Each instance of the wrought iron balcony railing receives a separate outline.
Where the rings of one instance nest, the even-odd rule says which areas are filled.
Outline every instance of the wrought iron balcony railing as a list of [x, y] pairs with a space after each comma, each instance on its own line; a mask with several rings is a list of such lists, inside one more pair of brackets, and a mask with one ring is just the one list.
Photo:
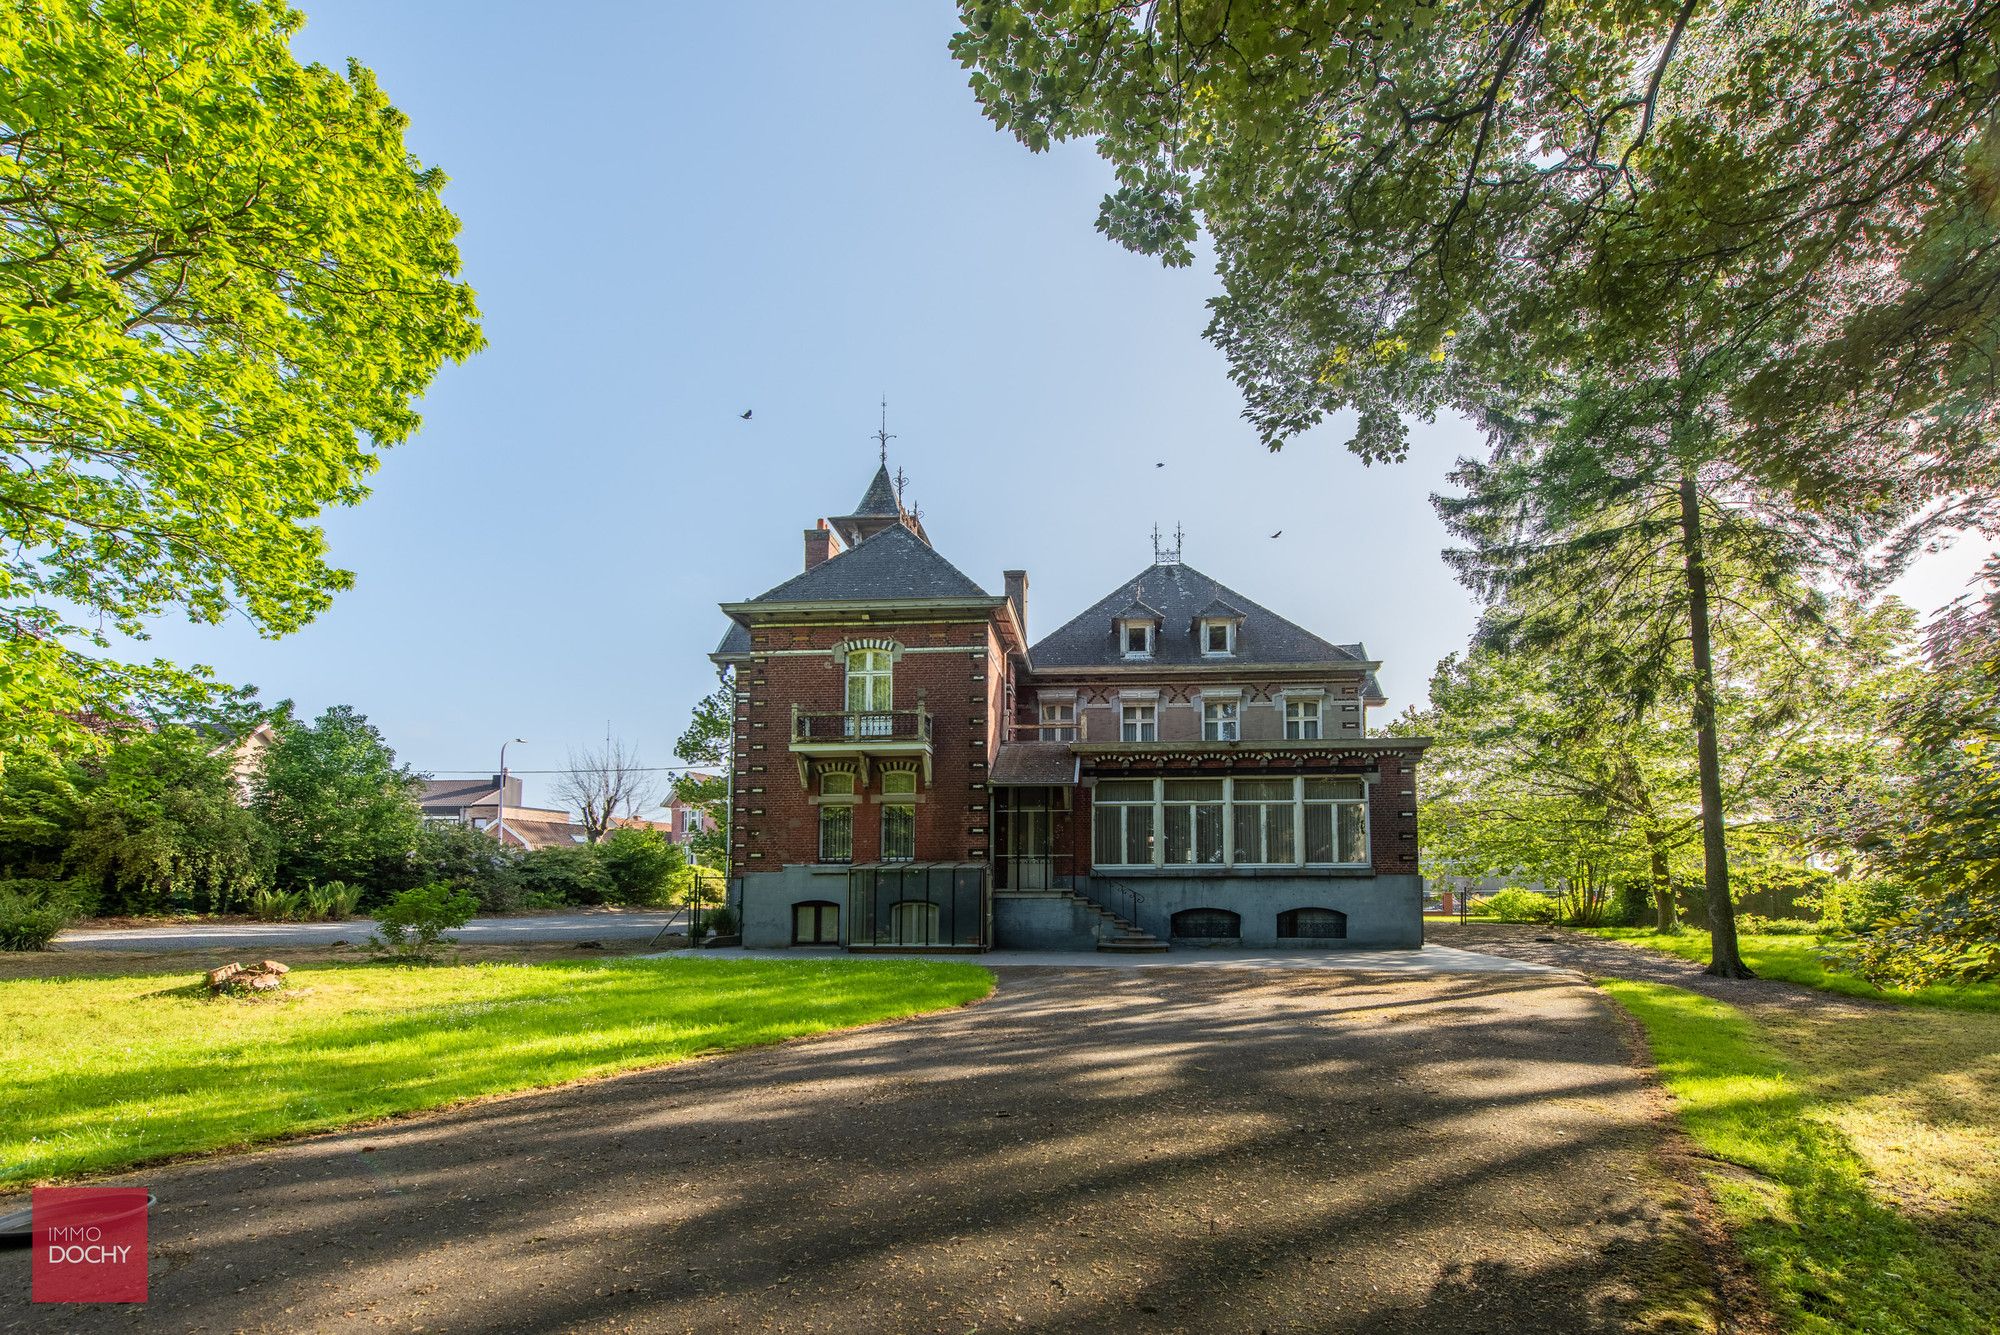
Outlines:
[[803, 711], [794, 706], [792, 718], [792, 741], [826, 743], [884, 741], [929, 743], [932, 738], [932, 715], [925, 709], [821, 712]]

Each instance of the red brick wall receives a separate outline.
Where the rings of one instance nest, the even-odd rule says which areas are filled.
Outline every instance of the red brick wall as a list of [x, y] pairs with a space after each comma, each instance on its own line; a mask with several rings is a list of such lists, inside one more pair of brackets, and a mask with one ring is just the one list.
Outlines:
[[[845, 671], [830, 650], [848, 639], [890, 639], [905, 647], [893, 670], [893, 706], [898, 709], [928, 708], [934, 718], [932, 780], [920, 787], [916, 823], [916, 855], [919, 860], [956, 860], [983, 857], [988, 849], [986, 768], [1001, 722], [995, 703], [1004, 684], [994, 632], [987, 622], [877, 624], [753, 629], [751, 662], [739, 670], [736, 748], [735, 802], [738, 834], [732, 854], [732, 872], [775, 870], [787, 864], [818, 861], [818, 807], [802, 784], [789, 746], [792, 704], [809, 711], [836, 711], [845, 707]], [[854, 810], [854, 860], [869, 861], [880, 855], [880, 772], [871, 764], [869, 782]], [[907, 652], [948, 648], [956, 652]]]

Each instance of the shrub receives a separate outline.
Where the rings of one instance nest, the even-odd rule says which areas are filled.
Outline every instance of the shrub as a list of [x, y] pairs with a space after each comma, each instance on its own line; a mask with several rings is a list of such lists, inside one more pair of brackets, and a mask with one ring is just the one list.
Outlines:
[[335, 879], [323, 886], [307, 886], [299, 895], [302, 900], [301, 916], [316, 921], [342, 921], [351, 917], [358, 905], [362, 892], [360, 888]]
[[682, 851], [657, 830], [638, 828], [621, 828], [610, 833], [596, 847], [597, 857], [610, 886], [606, 897], [613, 903], [634, 906], [655, 906], [665, 902], [670, 884], [683, 864]]
[[737, 933], [738, 927], [736, 915], [731, 908], [724, 906], [707, 912], [703, 916], [705, 920], [704, 925], [709, 931], [718, 936], [729, 936]]
[[435, 959], [441, 945], [456, 944], [444, 932], [464, 925], [478, 910], [477, 898], [440, 882], [401, 892], [376, 913], [377, 933], [370, 938], [370, 950], [410, 961], [429, 961]]
[[1912, 907], [1913, 897], [1901, 882], [1884, 879], [1858, 879], [1850, 881], [1835, 881], [1821, 888], [1819, 899], [1820, 917], [1826, 930], [1851, 935], [1867, 934], [1884, 921], [1904, 914]]
[[282, 892], [269, 887], [251, 892], [247, 908], [250, 916], [261, 921], [278, 922], [298, 921], [307, 915], [307, 891]]
[[465, 824], [426, 825], [419, 834], [415, 865], [419, 884], [445, 883], [477, 897], [482, 912], [501, 913], [523, 907], [524, 889], [514, 876], [517, 854], [500, 846], [493, 836]]
[[47, 949], [53, 940], [77, 916], [73, 889], [64, 882], [16, 879], [0, 881], [0, 951], [37, 951]]
[[533, 851], [521, 856], [513, 865], [513, 879], [523, 898], [540, 897], [539, 902], [547, 906], [603, 904], [614, 889], [595, 847], [586, 845], [552, 847]]
[[1769, 918], [1753, 913], [1738, 913], [1735, 920], [1739, 932], [1752, 935], [1778, 935], [1817, 936], [1823, 931], [1822, 924], [1811, 920], [1782, 918]]
[[1482, 901], [1475, 901], [1475, 911], [1497, 917], [1500, 921], [1514, 923], [1554, 923], [1559, 916], [1560, 906], [1554, 897], [1535, 893], [1515, 887], [1500, 890]]

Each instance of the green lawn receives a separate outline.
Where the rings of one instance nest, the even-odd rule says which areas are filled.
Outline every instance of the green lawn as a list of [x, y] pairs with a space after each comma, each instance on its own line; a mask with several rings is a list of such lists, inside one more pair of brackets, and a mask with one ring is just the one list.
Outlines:
[[1708, 1173], [1739, 1247], [1758, 1272], [1786, 1328], [1807, 1335], [1990, 1335], [2000, 1308], [2000, 1018], [1935, 1011], [1891, 1012], [1882, 1017], [1784, 1015], [1768, 1029], [1734, 1007], [1674, 987], [1604, 979], [1598, 984], [1642, 1022], [1682, 1122], [1704, 1152], [1728, 1166]]
[[440, 966], [338, 965], [295, 969], [284, 992], [268, 999], [210, 1000], [199, 989], [162, 974], [0, 981], [0, 1184], [46, 1183], [194, 1151], [214, 1150], [499, 1093], [543, 1086], [964, 1004], [990, 993], [994, 977], [976, 965], [902, 960], [738, 961], [612, 959], [547, 963]]
[[[1861, 977], [1829, 968], [1822, 958], [1828, 947], [1811, 936], [1746, 934], [1739, 937], [1739, 948], [1747, 964], [1761, 977], [1800, 984], [1832, 992], [1914, 1005], [1936, 1006], [1959, 1010], [2000, 1011], [2000, 983], [1929, 987], [1920, 989], [1879, 989]], [[1662, 935], [1649, 928], [1585, 928], [1576, 930], [1629, 945], [1667, 952], [1705, 965], [1711, 956], [1707, 931], [1684, 930], [1678, 934]]]

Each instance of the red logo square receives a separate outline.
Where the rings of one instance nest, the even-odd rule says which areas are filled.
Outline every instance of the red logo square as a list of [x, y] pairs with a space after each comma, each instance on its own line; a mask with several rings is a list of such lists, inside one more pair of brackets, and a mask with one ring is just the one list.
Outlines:
[[32, 1192], [32, 1300], [37, 1303], [66, 1302], [144, 1302], [147, 1298], [147, 1234], [149, 1193], [143, 1188], [38, 1188]]

